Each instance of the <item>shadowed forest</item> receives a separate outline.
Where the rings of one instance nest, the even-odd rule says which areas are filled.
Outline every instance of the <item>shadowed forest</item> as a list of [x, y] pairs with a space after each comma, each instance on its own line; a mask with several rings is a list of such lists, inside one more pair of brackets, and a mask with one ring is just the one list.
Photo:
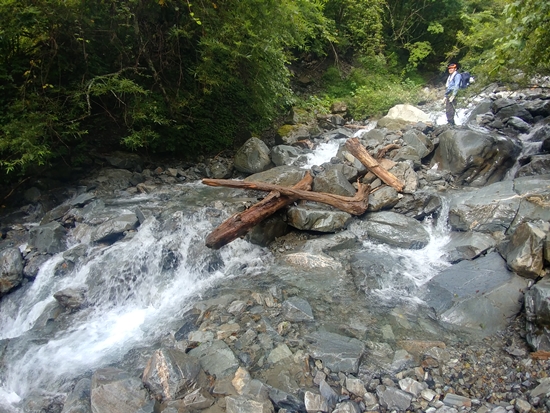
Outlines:
[[266, 131], [293, 106], [317, 114], [327, 110], [334, 101], [345, 100], [355, 120], [378, 116], [397, 103], [418, 103], [420, 88], [443, 80], [446, 66], [452, 60], [476, 76], [476, 88], [493, 81], [526, 86], [534, 76], [550, 73], [550, 3], [531, 0], [405, 0], [225, 0], [203, 1], [177, 0], [0, 0], [0, 176], [3, 182], [20, 180], [55, 165], [58, 172], [91, 164], [90, 152], [123, 149], [148, 154], [192, 158], [233, 148], [239, 139]]

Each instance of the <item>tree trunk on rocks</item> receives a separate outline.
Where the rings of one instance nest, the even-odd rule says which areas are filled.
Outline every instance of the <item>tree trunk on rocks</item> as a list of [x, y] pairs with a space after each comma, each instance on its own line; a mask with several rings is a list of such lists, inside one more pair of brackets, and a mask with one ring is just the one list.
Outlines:
[[274, 191], [290, 197], [327, 204], [353, 215], [361, 215], [366, 212], [368, 205], [368, 197], [370, 189], [370, 185], [363, 185], [359, 183], [358, 191], [355, 196], [349, 197], [327, 193], [312, 192], [265, 183], [259, 182], [251, 182], [217, 179], [205, 179], [201, 181], [208, 186], [222, 186], [236, 188], [248, 189], [264, 191]]
[[372, 172], [384, 182], [395, 189], [399, 192], [403, 192], [404, 185], [400, 180], [388, 171], [381, 167], [377, 160], [373, 158], [361, 144], [358, 138], [350, 138], [345, 143], [346, 147], [351, 153], [355, 157]]
[[[280, 209], [299, 199], [295, 196], [281, 195], [280, 191], [271, 191], [263, 200], [242, 212], [235, 214], [226, 220], [207, 236], [205, 245], [209, 248], [218, 249], [238, 238], [245, 235], [250, 229]], [[311, 189], [313, 178], [309, 172], [292, 188], [299, 190], [307, 190]], [[221, 180], [211, 180], [215, 182]]]

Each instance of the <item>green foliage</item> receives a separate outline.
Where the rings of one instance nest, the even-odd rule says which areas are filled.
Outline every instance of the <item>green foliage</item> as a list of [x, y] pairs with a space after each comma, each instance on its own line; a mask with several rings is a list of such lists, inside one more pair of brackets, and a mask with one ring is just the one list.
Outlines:
[[335, 46], [340, 52], [344, 54], [350, 50], [356, 54], [365, 55], [373, 55], [382, 51], [383, 47], [382, 29], [383, 31], [382, 17], [384, 4], [385, 2], [381, 0], [326, 0], [325, 11], [325, 15], [334, 23], [337, 43]]
[[414, 103], [418, 100], [420, 84], [407, 78], [403, 78], [401, 74], [391, 72], [383, 56], [379, 55], [364, 58], [359, 62], [359, 66], [353, 69], [348, 76], [343, 76], [336, 67], [329, 68], [323, 76], [325, 94], [321, 101], [317, 100], [321, 107], [327, 109], [334, 101], [345, 100], [348, 104], [348, 110], [353, 119], [364, 119], [370, 117], [378, 117], [384, 114], [394, 105], [400, 103]]

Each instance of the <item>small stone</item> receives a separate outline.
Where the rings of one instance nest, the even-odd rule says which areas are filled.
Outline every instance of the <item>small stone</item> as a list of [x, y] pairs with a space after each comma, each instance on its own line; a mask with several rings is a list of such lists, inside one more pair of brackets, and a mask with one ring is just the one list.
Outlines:
[[470, 399], [469, 398], [458, 395], [451, 393], [447, 393], [443, 399], [443, 403], [450, 406], [465, 407], [471, 407], [472, 404]]

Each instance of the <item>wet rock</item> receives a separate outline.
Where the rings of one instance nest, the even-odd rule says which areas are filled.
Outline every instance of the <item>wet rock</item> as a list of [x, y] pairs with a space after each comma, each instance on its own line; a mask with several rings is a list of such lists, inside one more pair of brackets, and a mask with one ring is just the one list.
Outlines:
[[270, 168], [272, 165], [270, 157], [270, 150], [264, 142], [257, 138], [252, 137], [239, 149], [235, 155], [234, 162], [235, 169], [241, 172], [252, 174], [264, 171]]
[[515, 177], [529, 176], [549, 174], [550, 172], [550, 155], [534, 155], [530, 158], [528, 163], [520, 167], [516, 173]]
[[322, 209], [307, 205], [303, 206], [294, 206], [288, 209], [287, 215], [288, 219], [288, 224], [300, 230], [309, 230], [330, 233], [336, 232], [346, 227], [351, 220], [352, 216], [348, 213], [337, 210]]
[[65, 240], [66, 231], [59, 223], [54, 221], [47, 224], [32, 228], [30, 231], [30, 238], [29, 242], [38, 252], [43, 253], [54, 254], [62, 251], [66, 249]]
[[148, 397], [147, 393], [140, 380], [131, 376], [125, 371], [115, 368], [108, 367], [96, 370], [93, 375], [91, 382], [91, 408], [93, 413], [135, 413], [138, 411], [146, 413], [152, 413], [154, 404]]
[[218, 159], [213, 160], [208, 164], [207, 168], [206, 173], [209, 178], [218, 179], [228, 179], [232, 176], [234, 169], [234, 164], [232, 159], [222, 158], [221, 159], [217, 158]]
[[420, 249], [427, 245], [429, 241], [429, 234], [420, 222], [412, 218], [388, 211], [367, 213], [362, 221], [356, 221], [350, 225], [350, 230], [360, 238], [364, 238], [360, 235], [366, 233], [368, 238], [383, 243], [401, 248], [414, 249]]
[[91, 238], [92, 242], [110, 242], [119, 238], [127, 231], [133, 230], [138, 227], [139, 221], [135, 213], [128, 211], [114, 218], [108, 220], [97, 227], [94, 231]]
[[456, 184], [478, 187], [500, 181], [512, 166], [519, 155], [521, 148], [519, 143], [512, 139], [464, 129], [458, 130], [450, 129], [439, 136], [439, 145], [434, 154], [432, 165], [439, 164], [438, 169], [448, 170], [454, 175]]
[[305, 300], [299, 297], [295, 296], [289, 298], [282, 303], [283, 316], [288, 320], [292, 322], [309, 321], [313, 321], [314, 319], [313, 313], [310, 304]]
[[90, 402], [91, 390], [91, 380], [86, 378], [85, 378], [78, 381], [78, 382], [72, 391], [67, 398], [64, 404], [63, 409], [60, 413], [91, 413], [91, 406]]
[[276, 166], [291, 165], [297, 161], [303, 153], [297, 148], [292, 146], [286, 145], [278, 145], [273, 147], [271, 151], [271, 158], [273, 162]]
[[66, 288], [55, 293], [54, 297], [60, 304], [64, 308], [70, 311], [74, 311], [79, 309], [85, 304], [86, 300], [86, 289], [82, 288]]
[[506, 232], [516, 217], [520, 205], [521, 199], [515, 191], [513, 182], [509, 181], [502, 181], [474, 191], [463, 192], [452, 197], [450, 201], [449, 220], [449, 224], [453, 230], [462, 231], [476, 231], [489, 233], [498, 232]]
[[428, 282], [424, 298], [429, 306], [433, 307], [440, 319], [451, 324], [455, 324], [488, 334], [493, 333], [506, 326], [510, 318], [517, 314], [521, 308], [522, 291], [527, 288], [527, 281], [511, 272], [507, 269], [504, 261], [498, 253], [492, 253], [472, 261], [462, 261], [443, 271]]
[[255, 226], [245, 235], [245, 239], [249, 242], [261, 246], [267, 246], [276, 239], [283, 236], [289, 232], [289, 227], [287, 221], [287, 217], [285, 211], [278, 211]]
[[0, 297], [6, 294], [16, 287], [20, 285], [23, 279], [23, 261], [19, 249], [15, 248], [8, 248], [0, 251]]
[[23, 274], [26, 278], [33, 279], [35, 278], [43, 264], [50, 259], [50, 255], [38, 254], [37, 253], [26, 257], [25, 265], [23, 270]]
[[319, 331], [307, 336], [310, 341], [309, 350], [313, 358], [322, 360], [324, 365], [331, 370], [335, 372], [356, 373], [358, 369], [359, 362], [365, 350], [365, 345], [359, 340], [337, 334], [324, 331]]
[[449, 262], [455, 263], [464, 260], [473, 260], [490, 249], [496, 246], [496, 240], [491, 235], [477, 232], [452, 232], [450, 235], [450, 241], [444, 246], [445, 256]]
[[436, 194], [426, 191], [417, 191], [412, 194], [405, 194], [392, 209], [393, 211], [419, 220], [436, 213], [441, 209], [442, 203], [441, 197]]
[[385, 186], [380, 188], [380, 189], [369, 194], [369, 203], [367, 211], [372, 212], [379, 211], [385, 209], [390, 209], [399, 202], [400, 197], [398, 192], [393, 188], [389, 186]]

